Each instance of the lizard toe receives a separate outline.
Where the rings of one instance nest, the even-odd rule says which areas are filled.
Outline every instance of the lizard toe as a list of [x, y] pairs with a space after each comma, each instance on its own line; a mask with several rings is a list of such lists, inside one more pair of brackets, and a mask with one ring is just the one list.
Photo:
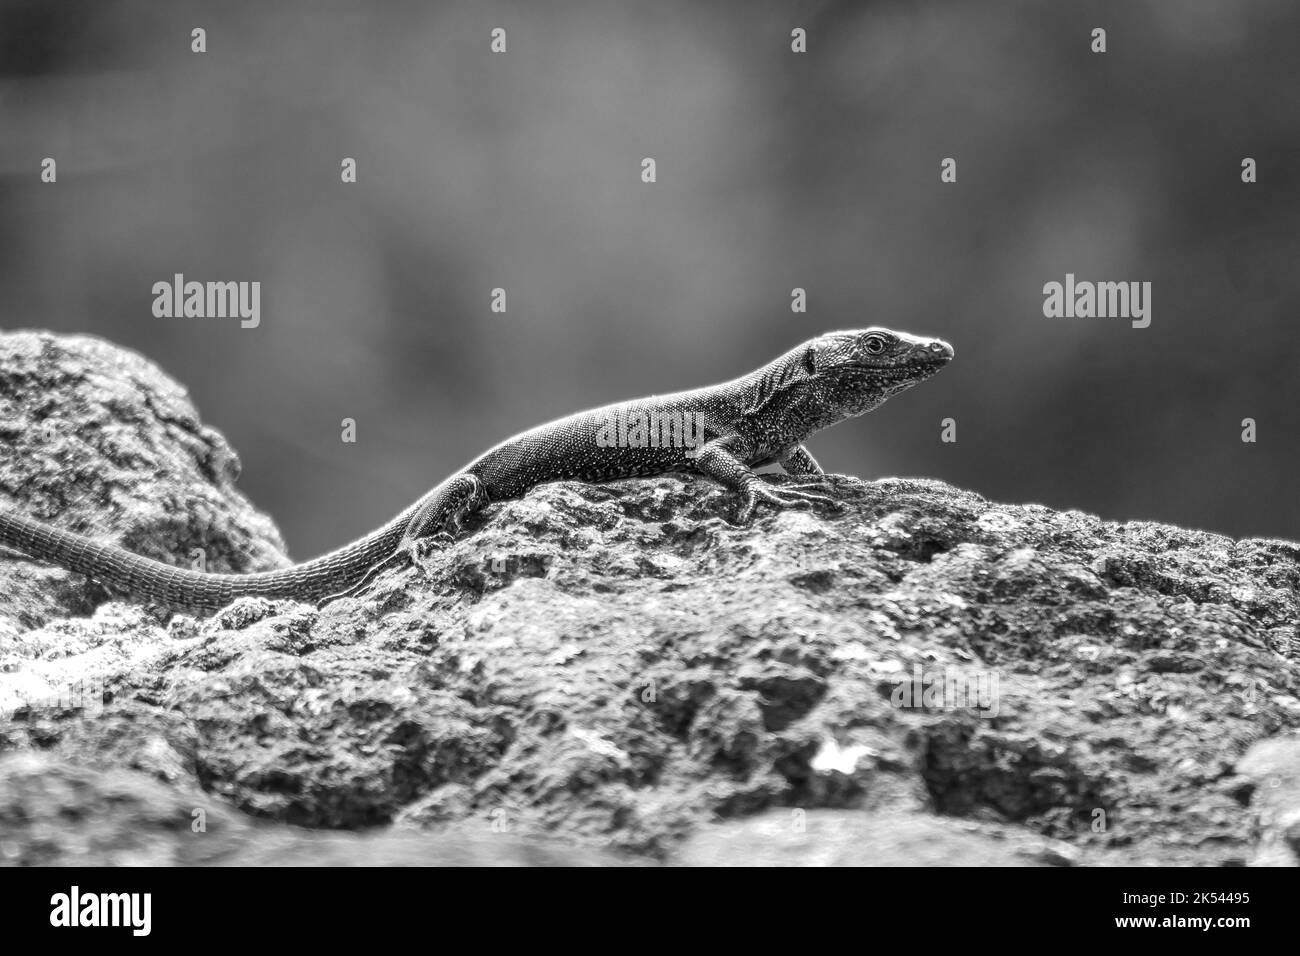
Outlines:
[[800, 490], [786, 486], [780, 488], [758, 487], [753, 488], [755, 498], [771, 505], [775, 508], [810, 508], [820, 505], [830, 508], [838, 508], [841, 504], [835, 499], [823, 494]]

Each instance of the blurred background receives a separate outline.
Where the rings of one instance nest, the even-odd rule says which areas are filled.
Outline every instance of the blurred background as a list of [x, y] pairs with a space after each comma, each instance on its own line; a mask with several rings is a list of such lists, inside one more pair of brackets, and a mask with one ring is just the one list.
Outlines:
[[[0, 0], [0, 326], [96, 334], [142, 352], [188, 386], [206, 422], [222, 430], [243, 458], [243, 489], [278, 521], [296, 558], [313, 556], [374, 528], [492, 443], [553, 417], [608, 401], [708, 384], [743, 373], [823, 330], [879, 324], [950, 339], [958, 359], [937, 378], [866, 417], [817, 436], [810, 447], [830, 472], [937, 477], [995, 498], [1249, 535], [1300, 538], [1300, 384], [1300, 5], [1291, 0], [1154, 0], [1107, 3], [767, 2], [153, 2]], [[1070, 272], [1082, 279], [1152, 281], [1152, 326], [1139, 331], [1120, 319], [1045, 319], [1042, 286]], [[154, 318], [152, 286], [179, 271], [188, 279], [261, 281], [261, 327], [242, 330], [236, 320]], [[957, 444], [940, 443], [940, 419], [957, 418]], [[958, 183], [939, 182], [942, 158], [958, 160]], [[790, 53], [790, 30], [807, 29], [808, 53]], [[340, 182], [341, 158], [357, 159], [358, 183]], [[808, 289], [808, 313], [790, 312], [793, 287]], [[43, 157], [57, 159], [57, 185], [39, 181]], [[1240, 182], [1244, 156], [1257, 159], [1259, 183]], [[1094, 26], [1107, 29], [1107, 54], [1089, 51]], [[641, 158], [656, 159], [658, 183], [641, 183]], [[1258, 443], [1239, 440], [1244, 417], [1258, 420]], [[492, 28], [506, 29], [507, 53], [489, 52]], [[342, 418], [358, 420], [356, 444], [340, 441]], [[190, 52], [192, 28], [207, 30], [207, 53]], [[492, 288], [507, 290], [508, 312], [490, 311]]]

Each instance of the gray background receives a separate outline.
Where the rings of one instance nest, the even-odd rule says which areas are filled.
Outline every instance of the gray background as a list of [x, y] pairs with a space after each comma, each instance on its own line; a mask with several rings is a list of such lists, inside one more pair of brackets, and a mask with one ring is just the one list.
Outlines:
[[[1296, 474], [1300, 171], [1300, 5], [1286, 0], [1169, 0], [1115, 3], [407, 3], [4, 2], [0, 15], [0, 325], [95, 333], [143, 352], [188, 386], [206, 421], [225, 432], [244, 460], [243, 488], [279, 521], [296, 557], [322, 552], [373, 528], [491, 443], [552, 417], [620, 398], [703, 385], [742, 373], [822, 330], [880, 324], [949, 338], [958, 360], [935, 380], [811, 443], [828, 471], [937, 477], [995, 498], [1256, 535], [1300, 537]], [[1121, 320], [1043, 318], [1041, 286], [1070, 272], [1094, 280], [1151, 280], [1153, 325], [1137, 331]], [[153, 318], [151, 285], [177, 272], [197, 280], [261, 280], [263, 323]], [[342, 156], [358, 158], [359, 183], [339, 183]], [[809, 53], [789, 53], [789, 29], [808, 29]], [[791, 287], [809, 289], [809, 313], [789, 312]], [[939, 420], [958, 418], [958, 444], [939, 443]], [[1108, 28], [1109, 53], [1089, 52], [1091, 27]], [[1261, 182], [1240, 183], [1241, 157], [1257, 158]], [[939, 183], [939, 161], [958, 158], [959, 183]], [[489, 30], [507, 28], [509, 53], [490, 54]], [[58, 184], [38, 181], [42, 157], [58, 159]], [[341, 418], [358, 419], [359, 443], [339, 442]], [[191, 27], [208, 29], [208, 53], [189, 52]], [[659, 183], [640, 183], [641, 157], [657, 159]], [[1241, 444], [1239, 422], [1258, 419], [1259, 444]], [[509, 312], [488, 311], [492, 287], [507, 288]]]

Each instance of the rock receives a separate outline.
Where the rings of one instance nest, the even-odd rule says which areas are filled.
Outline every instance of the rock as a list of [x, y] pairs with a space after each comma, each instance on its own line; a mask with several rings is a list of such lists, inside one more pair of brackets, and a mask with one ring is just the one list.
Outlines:
[[[102, 860], [119, 853], [178, 863], [227, 861], [243, 844], [204, 857], [185, 834], [198, 799], [228, 832], [263, 826], [284, 836], [259, 859], [332, 860], [360, 851], [393, 860], [421, 854], [421, 836], [469, 834], [473, 851], [516, 862], [572, 849], [583, 861], [774, 862], [932, 861], [932, 843], [971, 865], [1218, 865], [1278, 861], [1274, 845], [1294, 849], [1293, 824], [1260, 801], [1252, 745], [1300, 731], [1300, 546], [988, 501], [937, 481], [825, 479], [846, 506], [837, 512], [763, 511], [748, 528], [730, 524], [736, 497], [705, 478], [677, 475], [607, 484], [556, 483], [490, 507], [449, 544], [424, 546], [416, 566], [386, 571], [365, 594], [321, 608], [247, 598], [204, 620], [107, 602], [60, 571], [37, 579], [26, 562], [0, 564], [10, 599], [44, 601], [0, 626], [0, 751], [3, 837], [18, 862], [76, 862], [79, 850], [37, 834], [44, 776], [66, 805], [99, 806], [103, 787], [147, 787], [160, 817], [90, 841]], [[129, 462], [111, 469], [114, 490], [104, 527], [141, 550], [253, 535], [266, 547], [245, 566], [275, 564], [279, 538], [247, 514], [224, 469], [203, 470], [197, 450], [220, 442], [185, 414], [166, 414], [143, 387], [104, 408], [156, 436], [154, 455], [193, 481], [165, 492], [175, 507], [149, 510], [150, 483], [132, 483]], [[13, 505], [43, 515], [75, 500], [73, 477], [101, 474], [109, 457], [92, 443], [59, 472], [31, 465], [40, 482], [8, 485]], [[803, 832], [789, 830], [794, 810], [805, 814]]]
[[[171, 563], [193, 568], [200, 553], [207, 570], [240, 572], [271, 569], [288, 564], [278, 530], [235, 487], [240, 461], [219, 433], [202, 425], [184, 389], [138, 354], [88, 336], [58, 336], [43, 332], [0, 333], [0, 507], [20, 507], [25, 515]], [[7, 584], [0, 596], [0, 626], [32, 627], [71, 614], [87, 614], [106, 594], [80, 577], [0, 554], [0, 573]]]
[[1236, 770], [1252, 784], [1247, 794], [1257, 815], [1260, 832], [1253, 864], [1263, 866], [1300, 866], [1300, 737], [1279, 738], [1259, 742], [1253, 746], [1237, 764]]
[[0, 865], [123, 866], [211, 865], [230, 866], [465, 866], [528, 865], [561, 866], [622, 865], [625, 861], [615, 855], [538, 840], [523, 840], [495, 832], [487, 822], [436, 835], [385, 829], [360, 834], [310, 830], [251, 820], [196, 789], [168, 786], [141, 772], [79, 768], [36, 752], [0, 756]]
[[1046, 839], [1021, 828], [915, 813], [826, 810], [806, 811], [798, 810], [770, 811], [745, 820], [706, 826], [686, 843], [676, 862], [688, 866], [944, 866], [970, 867], [1072, 865], [1079, 855], [1069, 844]]

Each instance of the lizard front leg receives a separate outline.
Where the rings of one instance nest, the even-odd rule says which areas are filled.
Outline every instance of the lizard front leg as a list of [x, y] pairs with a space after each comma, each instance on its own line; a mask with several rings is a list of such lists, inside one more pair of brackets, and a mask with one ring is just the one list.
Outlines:
[[778, 461], [789, 476], [814, 476], [825, 475], [824, 471], [805, 446], [801, 445], [795, 445]]
[[727, 446], [726, 439], [706, 443], [694, 458], [694, 465], [700, 472], [741, 493], [742, 499], [736, 522], [743, 525], [750, 520], [758, 503], [762, 501], [777, 508], [792, 507], [809, 507], [816, 502], [836, 507], [839, 503], [825, 495], [795, 490], [769, 487]]

